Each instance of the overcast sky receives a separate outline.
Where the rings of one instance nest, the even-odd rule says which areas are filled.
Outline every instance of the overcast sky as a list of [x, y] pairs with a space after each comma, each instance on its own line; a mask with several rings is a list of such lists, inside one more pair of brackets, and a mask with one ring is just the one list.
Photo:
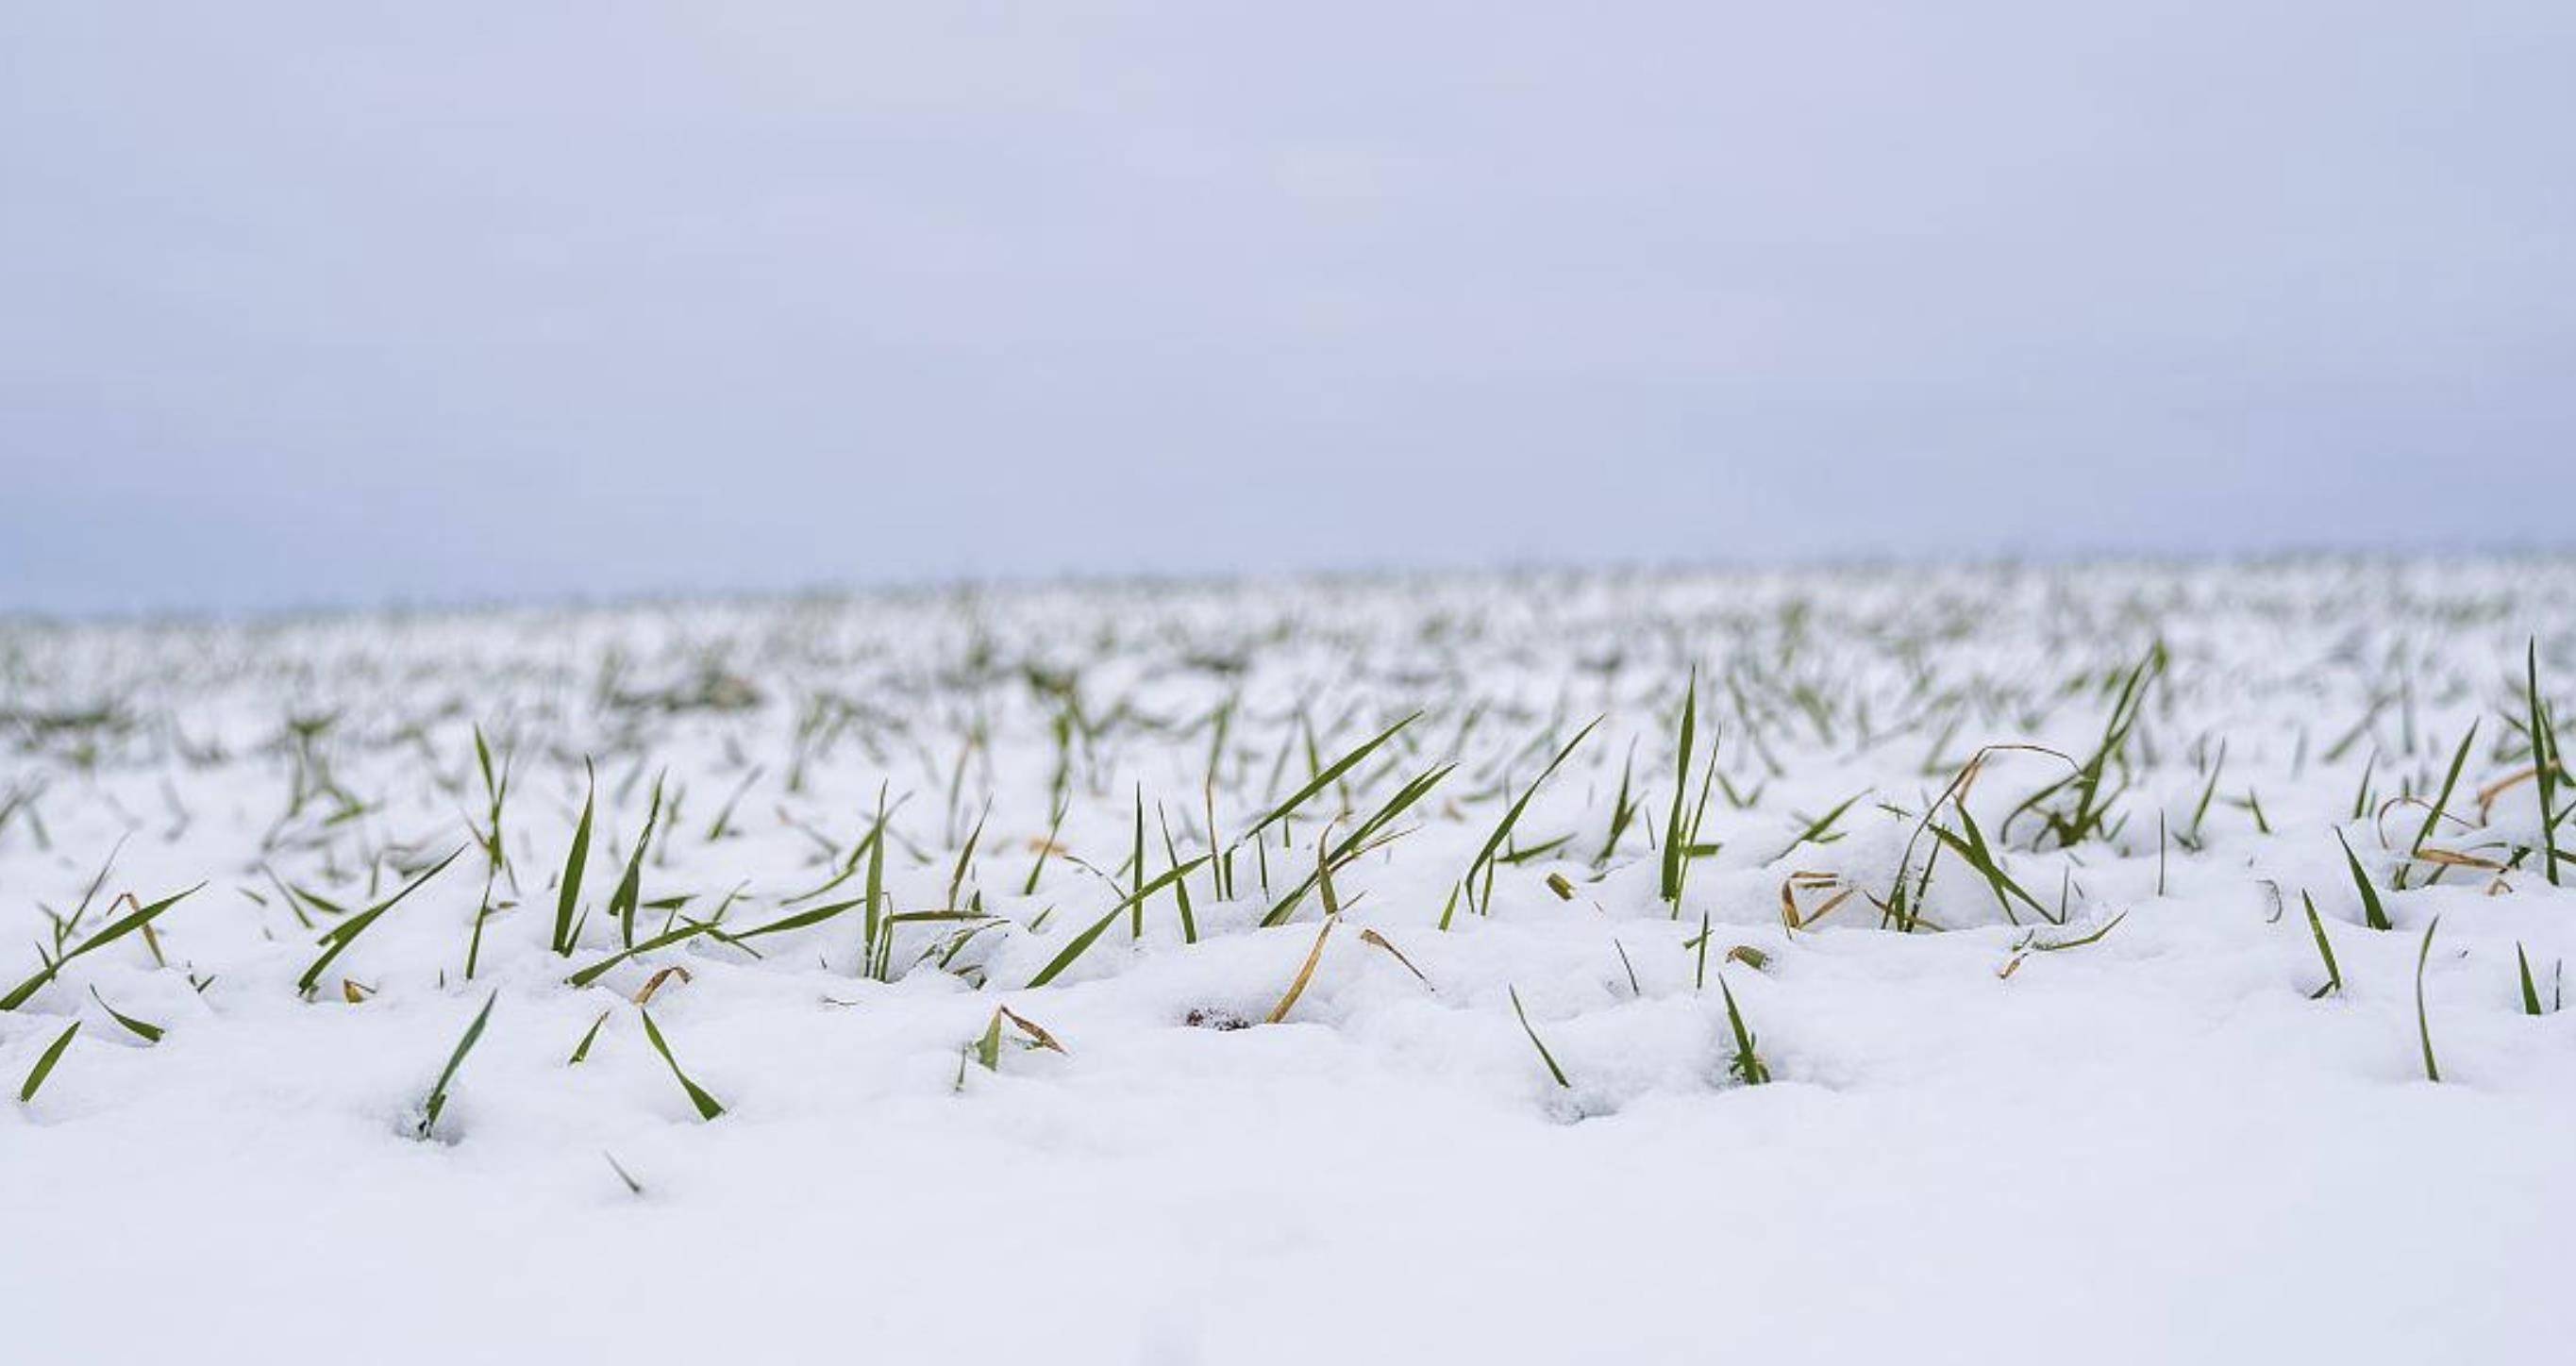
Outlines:
[[8, 0], [0, 18], [0, 609], [222, 608], [771, 587], [973, 576], [1523, 563], [2569, 544], [2576, 400], [2576, 3], [2135, 3], [1093, 3], [1083, 0], [162, 3]]

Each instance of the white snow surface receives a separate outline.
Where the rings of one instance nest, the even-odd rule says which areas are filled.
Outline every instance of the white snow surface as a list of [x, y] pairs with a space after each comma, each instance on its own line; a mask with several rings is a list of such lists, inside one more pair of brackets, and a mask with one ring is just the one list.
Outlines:
[[[16, 1362], [892, 1362], [2559, 1361], [2576, 1355], [2565, 1289], [2576, 1216], [2576, 1016], [2552, 1008], [2576, 940], [2576, 894], [2546, 878], [2525, 658], [2564, 714], [2576, 671], [2576, 565], [2501, 560], [1459, 578], [999, 589], [802, 600], [198, 623], [0, 624], [0, 991], [137, 907], [202, 883], [139, 932], [69, 960], [0, 1019], [0, 1354]], [[1231, 857], [1186, 873], [1195, 943], [1169, 886], [1122, 914], [1141, 799], [1148, 875], [1223, 848], [1341, 755], [1416, 711], [1420, 717]], [[1308, 984], [1273, 1023], [1327, 919], [1320, 893], [1259, 922], [1410, 778], [1456, 765], [1331, 876], [1338, 912]], [[2101, 817], [2069, 842], [2049, 827], [2143, 662], [2137, 724], [2098, 767]], [[660, 779], [633, 938], [718, 926], [568, 985], [627, 942], [611, 905]], [[1682, 700], [1697, 680], [1684, 819], [1704, 808], [1677, 906], [1662, 894]], [[571, 954], [552, 940], [588, 763], [597, 807]], [[300, 993], [323, 940], [458, 848], [465, 852], [373, 921]], [[1965, 837], [1970, 819], [2031, 902], [2009, 903], [1928, 827]], [[1484, 889], [1477, 854], [1558, 748], [1601, 717], [1518, 818]], [[724, 1107], [706, 1121], [646, 1036], [635, 994], [670, 965], [649, 1009], [684, 1072]], [[425, 1140], [423, 1103], [484, 1002], [492, 1011]], [[476, 727], [509, 781], [494, 869]], [[1000, 1005], [1043, 1028], [1060, 1053], [1006, 1022], [989, 1069], [976, 1049]], [[880, 792], [890, 809], [879, 901], [864, 894]], [[2349, 842], [2394, 928], [2373, 930], [2337, 833]], [[740, 931], [856, 897], [819, 924], [743, 940]], [[894, 923], [870, 972], [870, 913], [985, 916]], [[1771, 1081], [1742, 1079], [1727, 992]], [[2462, 775], [2428, 835], [2427, 810], [2472, 722]], [[17, 1092], [72, 1021], [81, 1025], [30, 1100]], [[2345, 986], [2328, 980], [2302, 901], [2312, 897]], [[1051, 981], [1028, 985], [1104, 917], [1108, 926]], [[1636, 814], [1610, 840], [1624, 771]]]

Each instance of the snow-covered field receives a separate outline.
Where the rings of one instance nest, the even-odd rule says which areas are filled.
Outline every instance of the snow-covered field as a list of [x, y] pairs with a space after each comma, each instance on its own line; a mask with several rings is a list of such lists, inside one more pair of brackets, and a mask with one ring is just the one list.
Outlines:
[[2562, 778], [2534, 771], [2534, 711], [2576, 693], [2576, 564], [2490, 561], [1486, 579], [1044, 590], [198, 625], [0, 625], [0, 1359], [21, 1362], [883, 1361], [887, 1362], [2558, 1361], [2576, 1353], [2576, 1018], [2557, 1009], [2576, 930]]

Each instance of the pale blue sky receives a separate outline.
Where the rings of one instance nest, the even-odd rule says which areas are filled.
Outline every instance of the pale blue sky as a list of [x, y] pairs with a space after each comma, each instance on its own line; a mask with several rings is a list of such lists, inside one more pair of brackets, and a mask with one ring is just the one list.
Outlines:
[[82, 611], [736, 589], [988, 575], [1576, 562], [2566, 544], [2576, 352], [2576, 4], [2154, 3], [1410, 5], [788, 0], [401, 6], [12, 0], [0, 21], [0, 608]]

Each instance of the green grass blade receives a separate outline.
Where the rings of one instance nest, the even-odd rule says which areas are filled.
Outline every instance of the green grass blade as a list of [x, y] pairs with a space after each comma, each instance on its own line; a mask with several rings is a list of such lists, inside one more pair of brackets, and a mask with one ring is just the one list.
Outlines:
[[[92, 986], [89, 992], [105, 1012], [122, 1027], [148, 1043], [158, 1043], [166, 1034], [166, 1028], [125, 1015], [117, 1010]], [[2526, 968], [2526, 984], [2528, 979]]]
[[586, 987], [619, 965], [639, 955], [684, 942], [713, 930], [715, 926], [711, 922], [691, 921], [627, 949], [623, 949], [592, 965], [574, 973], [566, 979], [568, 984], [577, 988]]
[[2341, 831], [2337, 829], [2336, 836], [2345, 854], [2351, 876], [2358, 890], [2367, 926], [2374, 930], [2385, 931], [2393, 928], [2378, 893]]
[[2423, 1063], [2428, 1080], [2438, 1084], [2441, 1079], [2429, 1030], [2429, 1021], [2423, 985], [2424, 973], [2440, 918], [2436, 916], [2428, 926], [2421, 945], [2415, 979], [2415, 992]]
[[450, 1088], [465, 1058], [481, 1037], [497, 999], [496, 988], [475, 1016], [456, 1046], [424, 1102], [424, 1114], [417, 1128], [417, 1135], [423, 1139], [430, 1138], [446, 1103]]
[[81, 1027], [81, 1022], [75, 1019], [41, 1055], [20, 1088], [18, 1099], [22, 1104], [32, 1101]]
[[1334, 782], [1422, 715], [1418, 710], [1397, 722], [1316, 774], [1307, 784], [1237, 836], [1236, 844], [1250, 844], [1266, 829], [1289, 815], [1305, 802]]
[[552, 948], [558, 955], [569, 957], [574, 948], [577, 929], [575, 917], [591, 838], [595, 812], [596, 778], [592, 770], [584, 803], [559, 884], [556, 913], [553, 925]]
[[1729, 1062], [1729, 1073], [1746, 1085], [1761, 1085], [1771, 1081], [1771, 1074], [1756, 1050], [1756, 1036], [1747, 1025], [1721, 969], [1720, 978], [1722, 996], [1737, 1049]]
[[2343, 983], [2332, 946], [2322, 926], [2322, 920], [2311, 897], [2303, 890], [2302, 895], [2303, 904], [2313, 937], [2328, 975], [2327, 982], [2310, 994], [2310, 999], [2320, 999], [2328, 993], [2342, 990]]
[[72, 961], [102, 948], [148, 925], [179, 902], [205, 886], [200, 884], [138, 909], [104, 927], [98, 932], [44, 965], [40, 971], [0, 999], [0, 1011], [15, 1010], [55, 977]]
[[664, 1060], [703, 1120], [711, 1121], [725, 1113], [725, 1107], [686, 1075], [647, 1010], [639, 1010], [649, 1043]]
[[566, 1066], [575, 1066], [585, 1061], [604, 1025], [610, 1017], [611, 1011], [603, 1010], [586, 1031], [567, 1060]]
[[1079, 934], [1026, 985], [1031, 989], [1049, 984], [1084, 953], [1123, 914], [1140, 901], [1208, 861], [1208, 856], [1202, 855], [1172, 868], [1128, 896]]
[[324, 950], [299, 979], [298, 994], [309, 996], [315, 989], [324, 971], [368, 928], [412, 893], [440, 873], [465, 851], [466, 845], [461, 847], [416, 877], [391, 896], [341, 922], [318, 939]]
[[1571, 1089], [1570, 1081], [1532, 1025], [1518, 996], [1516, 987], [1507, 987], [1511, 1002], [1521, 1025], [1554, 1080], [1561, 1088]]

